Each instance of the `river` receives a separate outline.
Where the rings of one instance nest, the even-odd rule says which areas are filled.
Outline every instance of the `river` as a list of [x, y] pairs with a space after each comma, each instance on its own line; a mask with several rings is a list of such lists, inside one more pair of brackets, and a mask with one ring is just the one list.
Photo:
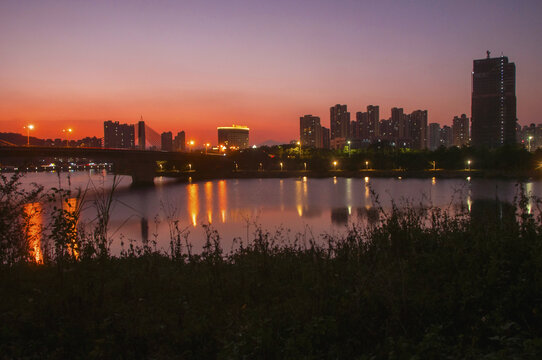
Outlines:
[[[464, 178], [450, 179], [348, 178], [336, 177], [332, 178], [234, 179], [182, 183], [166, 178], [155, 178], [155, 187], [143, 188], [132, 188], [130, 177], [122, 177], [113, 196], [109, 233], [113, 241], [111, 248], [113, 253], [120, 253], [121, 240], [126, 244], [130, 239], [139, 242], [143, 239], [156, 240], [158, 249], [169, 250], [169, 224], [178, 219], [179, 228], [189, 233], [189, 239], [196, 251], [201, 250], [204, 241], [205, 225], [209, 225], [220, 234], [226, 251], [232, 246], [234, 238], [244, 241], [253, 235], [257, 225], [272, 233], [279, 231], [291, 240], [297, 236], [304, 241], [312, 237], [318, 238], [322, 234], [338, 235], [345, 232], [349, 224], [366, 222], [377, 205], [389, 210], [393, 201], [401, 206], [408, 202], [414, 205], [431, 205], [452, 210], [461, 204], [469, 209], [479, 200], [513, 202], [518, 190], [517, 183], [508, 180]], [[103, 171], [81, 171], [69, 173], [27, 173], [22, 180], [24, 186], [30, 189], [32, 183], [38, 183], [48, 189], [55, 187], [88, 190], [81, 218], [82, 223], [91, 224], [96, 213], [93, 203], [103, 191], [111, 188], [114, 176]], [[542, 198], [542, 181], [528, 181], [521, 184], [528, 193]], [[35, 223], [46, 224], [47, 220], [39, 219]]]

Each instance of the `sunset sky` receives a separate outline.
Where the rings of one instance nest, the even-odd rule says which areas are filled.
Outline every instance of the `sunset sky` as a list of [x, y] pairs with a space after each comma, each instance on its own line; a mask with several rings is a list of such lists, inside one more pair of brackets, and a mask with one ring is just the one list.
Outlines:
[[319, 115], [323, 126], [329, 127], [329, 107], [337, 103], [347, 104], [352, 116], [370, 104], [380, 105], [381, 118], [388, 118], [392, 106], [404, 107], [407, 112], [427, 108], [430, 122], [450, 124], [454, 115], [470, 114], [472, 59], [485, 57], [485, 50], [491, 50], [493, 56], [504, 55], [517, 64], [517, 112], [520, 124], [542, 123], [539, 106], [542, 96], [542, 1], [475, 1], [319, 1], [272, 0], [262, 1], [159, 1], [1, 0], [0, 5], [0, 132], [25, 132], [23, 126], [31, 122], [36, 128], [31, 135], [42, 138], [62, 137], [62, 128], [73, 127], [73, 137], [103, 136], [103, 120], [135, 123], [141, 116], [156, 132], [186, 130], [188, 138], [216, 143], [216, 126], [235, 124], [248, 125], [251, 129], [251, 144], [267, 140], [286, 141], [299, 137], [299, 117], [305, 114]]

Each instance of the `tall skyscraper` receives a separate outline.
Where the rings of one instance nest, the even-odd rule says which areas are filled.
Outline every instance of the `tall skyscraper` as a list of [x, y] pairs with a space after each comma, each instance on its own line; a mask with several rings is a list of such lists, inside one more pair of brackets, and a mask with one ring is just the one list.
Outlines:
[[161, 150], [166, 151], [173, 151], [173, 143], [172, 132], [163, 132], [161, 135]]
[[133, 149], [135, 146], [135, 132], [134, 125], [124, 124], [120, 124], [117, 120], [116, 122], [110, 121], [104, 121], [104, 148], [110, 148]]
[[410, 114], [410, 134], [409, 138], [411, 141], [412, 148], [421, 150], [427, 147], [427, 130], [428, 114], [427, 110], [416, 110]]
[[145, 150], [146, 146], [145, 126], [145, 124], [143, 120], [142, 120], [138, 122], [138, 148], [141, 150]]
[[380, 121], [379, 110], [379, 106], [367, 105], [367, 118], [368, 116], [367, 125], [367, 130], [370, 142], [376, 141], [379, 136], [379, 129]]
[[469, 118], [464, 114], [462, 114], [461, 117], [455, 116], [453, 120], [452, 126], [453, 140], [453, 145], [460, 147], [468, 144], [470, 139], [470, 129]]
[[503, 56], [496, 58], [491, 58], [488, 50], [486, 59], [474, 60], [472, 78], [472, 106], [471, 110], [472, 122], [472, 145], [477, 146], [495, 147], [515, 143], [516, 121], [515, 67], [515, 63], [509, 63], [508, 58]]
[[440, 138], [440, 134], [441, 130], [440, 128], [440, 124], [436, 123], [430, 123], [428, 129], [429, 129], [428, 142], [429, 142], [428, 146], [429, 150], [433, 151], [437, 149], [441, 145]]
[[185, 132], [183, 131], [179, 131], [181, 132], [178, 132], [173, 141], [173, 145], [174, 151], [185, 151], [186, 147], [186, 141]]
[[305, 147], [322, 148], [322, 130], [319, 117], [310, 115], [306, 115], [300, 118], [300, 139], [301, 145]]
[[349, 137], [350, 121], [350, 114], [347, 110], [347, 105], [342, 105], [338, 104], [330, 108], [330, 139], [339, 138], [345, 138], [345, 139]]

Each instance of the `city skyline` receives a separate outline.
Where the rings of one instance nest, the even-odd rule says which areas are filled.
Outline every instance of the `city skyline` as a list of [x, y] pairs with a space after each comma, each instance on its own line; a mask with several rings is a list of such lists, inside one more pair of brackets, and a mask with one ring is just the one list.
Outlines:
[[[540, 122], [536, 106], [541, 93], [542, 72], [538, 65], [542, 50], [535, 46], [536, 34], [542, 31], [538, 18], [542, 5], [534, 1], [515, 4], [504, 2], [455, 2], [451, 4], [420, 3], [410, 5], [388, 2], [368, 3], [340, 2], [236, 2], [225, 4], [219, 2], [179, 3], [167, 1], [152, 5], [139, 2], [119, 2], [114, 5], [105, 2], [79, 3], [65, 1], [5, 2], [0, 5], [0, 43], [3, 50], [3, 64], [0, 70], [0, 128], [5, 132], [22, 132], [23, 126], [34, 122], [36, 137], [59, 138], [61, 129], [72, 127], [76, 136], [102, 136], [101, 123], [108, 120], [134, 124], [141, 116], [159, 132], [182, 129], [201, 142], [209, 140], [205, 132], [223, 124], [242, 123], [255, 130], [250, 136], [256, 144], [271, 139], [282, 143], [297, 138], [299, 117], [305, 114], [319, 116], [325, 125], [331, 104], [347, 104], [352, 116], [370, 104], [380, 105], [382, 118], [387, 118], [387, 109], [399, 106], [409, 110], [427, 109], [432, 122], [450, 126], [455, 115], [465, 113], [470, 117], [472, 59], [482, 58], [488, 49], [495, 57], [505, 54], [518, 63], [517, 84], [517, 115], [521, 125]], [[343, 18], [334, 26], [328, 22], [328, 16], [334, 12]]]

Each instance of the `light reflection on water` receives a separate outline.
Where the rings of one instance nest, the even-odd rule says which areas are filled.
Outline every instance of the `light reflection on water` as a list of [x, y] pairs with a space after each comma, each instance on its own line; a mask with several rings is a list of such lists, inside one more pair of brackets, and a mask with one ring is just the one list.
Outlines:
[[41, 239], [42, 217], [42, 205], [38, 202], [26, 204], [24, 208], [25, 214], [28, 219], [26, 231], [26, 237], [28, 240], [29, 249], [31, 258], [37, 263], [43, 263], [43, 257], [41, 247]]
[[[123, 178], [115, 196], [109, 228], [114, 240], [112, 247], [114, 254], [120, 251], [119, 236], [135, 240], [148, 239], [150, 234], [157, 234], [158, 248], [169, 249], [168, 214], [179, 220], [180, 228], [189, 228], [190, 238], [196, 251], [204, 244], [202, 224], [211, 224], [221, 235], [226, 250], [235, 238], [245, 238], [248, 227], [254, 231], [255, 223], [270, 231], [283, 227], [291, 230], [292, 234], [305, 232], [309, 227], [312, 234], [328, 233], [333, 234], [344, 231], [346, 226], [352, 223], [369, 223], [375, 220], [377, 205], [389, 210], [392, 200], [399, 204], [407, 199], [417, 206], [430, 204], [452, 210], [454, 205], [463, 204], [470, 212], [478, 200], [491, 200], [512, 201], [517, 191], [514, 181], [478, 179], [441, 179], [351, 178], [336, 178], [318, 179], [301, 177], [285, 179], [234, 179], [184, 183], [177, 183], [171, 179], [159, 178], [154, 188], [130, 188], [130, 178]], [[109, 188], [114, 176], [97, 173], [71, 173], [71, 188], [87, 186], [90, 178], [97, 187]], [[24, 183], [38, 182], [47, 187], [58, 186], [58, 178], [56, 174], [39, 173], [26, 175]], [[525, 191], [542, 197], [542, 181], [524, 183]], [[95, 212], [90, 205], [83, 210], [82, 221], [86, 224], [95, 217]], [[92, 187], [86, 200], [93, 201]], [[64, 178], [61, 185], [67, 187], [67, 182]], [[36, 224], [45, 221], [40, 217]], [[39, 255], [39, 246], [35, 251]]]

